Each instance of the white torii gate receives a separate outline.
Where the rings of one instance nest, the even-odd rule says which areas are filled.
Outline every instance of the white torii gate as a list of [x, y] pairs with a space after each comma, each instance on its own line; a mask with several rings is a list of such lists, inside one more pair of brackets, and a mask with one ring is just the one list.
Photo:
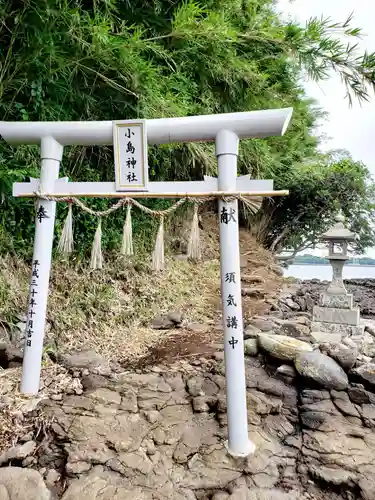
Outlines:
[[[215, 141], [218, 164], [218, 179], [206, 177], [204, 181], [176, 182], [153, 182], [134, 189], [119, 187], [117, 176], [116, 183], [100, 183], [69, 182], [66, 178], [58, 179], [64, 145], [114, 145], [113, 126], [119, 122], [103, 121], [81, 122], [0, 122], [0, 136], [11, 144], [41, 144], [41, 167], [40, 180], [33, 180], [28, 183], [14, 183], [13, 196], [35, 197], [37, 192], [57, 198], [87, 196], [120, 198], [125, 196], [140, 197], [176, 197], [209, 195], [224, 196], [274, 196], [288, 194], [288, 191], [273, 191], [273, 180], [250, 180], [249, 176], [237, 177], [237, 160], [239, 139], [284, 135], [293, 112], [292, 108], [281, 109], [212, 115], [133, 121], [144, 125], [144, 137], [148, 144], [162, 144], [178, 142]], [[245, 370], [244, 359], [239, 247], [238, 202], [221, 199], [219, 203], [220, 233], [221, 292], [222, 298], [228, 427], [228, 452], [234, 456], [247, 456], [255, 450], [255, 446], [248, 438]], [[38, 198], [37, 213], [41, 210], [47, 216], [36, 220], [34, 248], [27, 326], [25, 342], [21, 389], [25, 394], [36, 394], [39, 389], [41, 365], [54, 231], [56, 202]]]

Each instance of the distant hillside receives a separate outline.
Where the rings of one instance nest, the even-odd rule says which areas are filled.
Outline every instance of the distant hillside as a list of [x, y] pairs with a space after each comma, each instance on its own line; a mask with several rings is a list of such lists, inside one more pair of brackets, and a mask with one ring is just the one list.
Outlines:
[[[328, 259], [317, 256], [311, 255], [302, 255], [300, 256], [296, 256], [293, 261], [293, 264], [299, 264], [320, 265], [329, 264]], [[367, 257], [360, 258], [350, 259], [347, 264], [350, 265], [371, 265], [371, 266], [375, 265], [375, 260]]]

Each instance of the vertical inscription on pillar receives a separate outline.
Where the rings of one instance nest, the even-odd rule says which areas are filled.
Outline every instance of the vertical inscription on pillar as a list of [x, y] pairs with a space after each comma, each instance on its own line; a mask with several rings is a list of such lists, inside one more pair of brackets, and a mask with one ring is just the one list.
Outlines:
[[26, 346], [31, 348], [32, 344], [32, 339], [34, 331], [34, 317], [36, 313], [35, 308], [37, 305], [38, 297], [39, 277], [39, 270], [40, 262], [34, 259], [32, 267], [32, 275], [30, 285], [27, 326], [26, 331]]
[[[235, 336], [236, 332], [239, 328], [239, 320], [236, 313], [237, 303], [238, 305], [237, 290], [237, 276], [236, 271], [228, 270], [224, 276], [224, 284], [222, 292], [225, 298], [224, 305], [228, 314], [226, 315], [225, 320], [226, 328], [231, 330], [233, 333], [227, 341], [231, 348], [234, 350], [239, 341]], [[232, 224], [237, 224], [237, 211], [232, 207], [222, 206], [220, 213], [220, 225], [230, 226]]]

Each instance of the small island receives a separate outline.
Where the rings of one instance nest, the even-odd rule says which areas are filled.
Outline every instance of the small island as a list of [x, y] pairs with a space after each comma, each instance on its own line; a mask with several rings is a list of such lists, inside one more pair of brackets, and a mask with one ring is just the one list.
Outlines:
[[[293, 265], [329, 265], [329, 262], [327, 258], [312, 255], [308, 255], [300, 255], [295, 257], [292, 262]], [[375, 266], [375, 259], [367, 257], [363, 257], [359, 258], [352, 258], [348, 260], [347, 265], [366, 266]]]

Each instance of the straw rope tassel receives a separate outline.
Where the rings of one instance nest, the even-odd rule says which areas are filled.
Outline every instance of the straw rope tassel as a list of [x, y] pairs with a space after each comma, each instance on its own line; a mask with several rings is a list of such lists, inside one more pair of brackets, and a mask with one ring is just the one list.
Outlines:
[[257, 198], [253, 197], [249, 197], [247, 198], [243, 197], [239, 200], [241, 200], [244, 206], [249, 212], [251, 215], [255, 215], [258, 212], [262, 205], [263, 199], [262, 197]]
[[68, 255], [72, 253], [74, 248], [73, 233], [73, 224], [72, 207], [72, 203], [69, 203], [68, 212], [57, 248], [58, 252], [64, 255]]
[[157, 235], [156, 240], [154, 251], [152, 257], [152, 270], [156, 271], [160, 271], [164, 270], [164, 266], [165, 262], [164, 257], [164, 218], [162, 215], [160, 218], [160, 223]]
[[134, 254], [133, 249], [132, 229], [131, 208], [132, 208], [130, 204], [127, 207], [127, 213], [123, 228], [123, 235], [121, 253], [126, 256], [130, 256]]
[[91, 259], [90, 265], [91, 269], [102, 269], [103, 265], [103, 261], [101, 245], [102, 231], [101, 222], [101, 218], [99, 218], [99, 222], [95, 234], [92, 248]]
[[198, 203], [194, 203], [194, 213], [192, 223], [188, 245], [188, 258], [192, 260], [197, 261], [201, 259], [200, 233], [199, 225], [198, 210]]

